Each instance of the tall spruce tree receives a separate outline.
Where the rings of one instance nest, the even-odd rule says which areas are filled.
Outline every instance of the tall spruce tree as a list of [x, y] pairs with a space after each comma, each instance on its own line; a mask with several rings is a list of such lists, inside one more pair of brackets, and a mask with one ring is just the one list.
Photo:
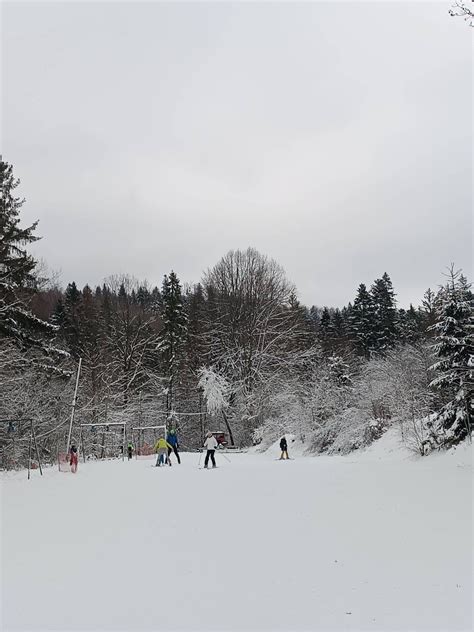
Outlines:
[[52, 346], [51, 341], [57, 330], [56, 326], [33, 315], [29, 308], [30, 302], [37, 288], [35, 273], [36, 261], [24, 247], [40, 239], [34, 234], [38, 221], [27, 227], [20, 227], [20, 213], [25, 200], [15, 196], [15, 190], [21, 181], [14, 178], [12, 165], [0, 160], [0, 183], [1, 187], [0, 208], [0, 336], [15, 342], [24, 351], [39, 350], [44, 358], [33, 360], [44, 368], [61, 373], [55, 359], [64, 355], [63, 351]]
[[436, 294], [429, 287], [425, 292], [423, 297], [422, 304], [420, 308], [421, 326], [425, 334], [429, 336], [433, 334], [433, 325], [437, 322], [436, 301]]
[[431, 385], [445, 393], [447, 401], [437, 413], [432, 421], [434, 430], [443, 446], [449, 447], [458, 443], [472, 433], [474, 385], [474, 302], [468, 281], [460, 272], [451, 267], [449, 275], [449, 281], [439, 294], [438, 306], [439, 320], [433, 327], [436, 334], [435, 350], [439, 359], [431, 368], [438, 374]]
[[421, 337], [422, 327], [422, 314], [410, 304], [410, 308], [408, 310], [400, 309], [398, 310], [397, 319], [397, 341], [400, 342], [413, 344], [419, 341]]
[[175, 272], [171, 271], [170, 276], [164, 275], [161, 298], [162, 302], [162, 307], [163, 329], [160, 336], [160, 348], [163, 356], [164, 368], [167, 379], [167, 393], [166, 402], [167, 410], [172, 410], [174, 402], [174, 389], [179, 366], [179, 356], [187, 336], [187, 316], [184, 307], [184, 301], [179, 280]]
[[371, 289], [371, 293], [374, 310], [374, 349], [379, 352], [384, 352], [394, 346], [397, 338], [397, 313], [395, 295], [390, 277], [387, 273], [384, 273], [381, 279], [376, 279]]
[[64, 314], [62, 328], [62, 333], [72, 355], [77, 359], [81, 356], [81, 321], [82, 299], [82, 294], [74, 282], [68, 284], [64, 296]]
[[187, 338], [186, 348], [188, 367], [191, 372], [197, 375], [198, 369], [202, 366], [205, 352], [205, 343], [204, 339], [205, 333], [204, 329], [205, 321], [205, 299], [202, 285], [199, 282], [193, 289], [187, 298], [188, 311]]
[[331, 314], [328, 307], [324, 307], [322, 311], [319, 323], [318, 332], [318, 339], [324, 351], [329, 351], [331, 348], [332, 322], [331, 318]]
[[357, 352], [369, 358], [371, 353], [375, 348], [375, 333], [374, 329], [375, 317], [375, 307], [371, 293], [369, 293], [365, 284], [360, 284], [358, 290], [350, 315], [350, 323], [351, 335]]

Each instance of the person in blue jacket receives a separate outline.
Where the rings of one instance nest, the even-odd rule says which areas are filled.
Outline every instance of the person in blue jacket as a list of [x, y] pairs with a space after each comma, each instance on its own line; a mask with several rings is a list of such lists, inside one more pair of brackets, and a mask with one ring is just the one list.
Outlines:
[[168, 443], [173, 447], [168, 449], [168, 458], [173, 450], [177, 459], [179, 465], [180, 463], [179, 446], [178, 438], [175, 429], [170, 429], [167, 435], [166, 439]]

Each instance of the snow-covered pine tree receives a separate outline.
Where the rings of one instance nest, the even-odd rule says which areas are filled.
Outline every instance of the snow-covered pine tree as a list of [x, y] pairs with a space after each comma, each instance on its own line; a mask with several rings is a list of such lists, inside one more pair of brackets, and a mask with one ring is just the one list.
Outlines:
[[397, 339], [397, 313], [395, 295], [390, 277], [387, 273], [384, 273], [381, 279], [376, 279], [370, 291], [372, 297], [374, 308], [374, 346], [375, 350], [382, 353], [393, 347]]
[[438, 321], [433, 327], [437, 341], [434, 349], [439, 359], [431, 368], [438, 376], [432, 381], [431, 386], [442, 391], [448, 401], [436, 413], [431, 422], [439, 444], [448, 447], [456, 444], [472, 434], [474, 383], [474, 303], [470, 284], [460, 271], [456, 271], [452, 265], [449, 272], [449, 281], [440, 291], [437, 302], [439, 316]]
[[64, 312], [65, 316], [63, 322], [63, 327], [62, 332], [72, 355], [77, 359], [82, 355], [81, 350], [81, 331], [80, 333], [82, 314], [82, 293], [77, 287], [75, 281], [67, 285], [64, 297]]
[[160, 335], [160, 349], [163, 355], [164, 368], [167, 379], [167, 393], [166, 402], [167, 410], [172, 410], [173, 406], [174, 389], [174, 385], [178, 369], [179, 355], [187, 336], [187, 317], [184, 306], [184, 302], [180, 282], [175, 272], [172, 270], [169, 276], [165, 275], [163, 281], [161, 298], [162, 302], [162, 308], [163, 328]]
[[331, 347], [331, 333], [332, 335], [331, 326], [331, 314], [328, 307], [324, 307], [322, 311], [319, 323], [318, 332], [318, 339], [324, 351], [328, 351]]
[[420, 340], [422, 329], [422, 314], [414, 308], [411, 303], [409, 310], [400, 309], [398, 310], [397, 319], [397, 340], [400, 342], [412, 344]]
[[155, 286], [152, 291], [150, 297], [150, 310], [156, 313], [161, 313], [162, 307], [162, 303], [161, 294], [158, 288]]
[[346, 332], [346, 325], [344, 317], [341, 311], [336, 307], [332, 316], [331, 331], [331, 335], [333, 340], [334, 348], [337, 349], [341, 348], [345, 344]]
[[351, 334], [357, 351], [368, 358], [375, 347], [374, 333], [375, 309], [373, 299], [371, 295], [368, 291], [365, 284], [360, 284], [358, 290], [350, 315], [350, 324]]
[[136, 302], [144, 309], [149, 307], [151, 303], [151, 295], [146, 285], [140, 285], [136, 293]]
[[298, 333], [292, 342], [292, 348], [300, 350], [308, 349], [312, 347], [315, 341], [315, 338], [313, 324], [308, 309], [300, 303], [295, 292], [291, 292], [289, 299], [289, 304], [288, 309], [291, 316], [291, 323], [293, 327]]
[[[0, 208], [0, 337], [11, 340], [23, 351], [30, 351], [36, 357], [29, 360], [46, 369], [62, 374], [62, 370], [57, 365], [57, 359], [69, 355], [53, 346], [51, 341], [57, 330], [57, 326], [36, 317], [29, 308], [30, 301], [37, 288], [35, 273], [36, 261], [24, 247], [40, 239], [34, 234], [38, 221], [25, 228], [20, 226], [20, 212], [25, 200], [15, 196], [15, 190], [19, 184], [19, 180], [14, 178], [12, 165], [0, 160], [0, 183], [1, 187]], [[70, 376], [67, 370], [64, 374]], [[42, 355], [34, 354], [39, 351]]]
[[425, 336], [429, 336], [433, 335], [433, 326], [436, 322], [437, 318], [436, 309], [436, 294], [429, 287], [425, 292], [423, 298], [421, 307], [419, 308], [421, 319], [421, 327]]
[[204, 316], [205, 308], [205, 299], [202, 286], [199, 282], [189, 294], [187, 298], [188, 315], [186, 351], [188, 368], [192, 374], [197, 374], [198, 369], [201, 367], [206, 350], [204, 338], [205, 334], [204, 328], [205, 322]]
[[336, 387], [349, 387], [352, 383], [352, 379], [350, 373], [350, 367], [340, 355], [333, 355], [328, 358], [327, 364], [328, 363], [329, 376], [331, 380]]

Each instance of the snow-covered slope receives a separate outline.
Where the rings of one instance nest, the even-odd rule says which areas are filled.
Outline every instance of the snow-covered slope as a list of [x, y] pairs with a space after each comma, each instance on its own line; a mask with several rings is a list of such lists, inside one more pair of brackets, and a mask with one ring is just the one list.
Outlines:
[[[29, 483], [24, 473], [2, 477], [2, 620], [4, 630], [392, 630], [471, 630], [472, 621], [472, 514], [472, 470], [467, 446], [450, 455], [435, 455], [421, 460], [397, 448], [394, 437], [388, 434], [368, 450], [345, 457], [302, 457], [286, 462], [277, 461], [272, 453], [218, 455], [218, 470], [198, 470], [198, 454], [183, 454], [183, 465], [156, 469], [150, 460], [80, 464], [77, 476], [48, 469], [42, 479], [36, 471]], [[289, 442], [290, 454], [297, 458], [299, 447]]]

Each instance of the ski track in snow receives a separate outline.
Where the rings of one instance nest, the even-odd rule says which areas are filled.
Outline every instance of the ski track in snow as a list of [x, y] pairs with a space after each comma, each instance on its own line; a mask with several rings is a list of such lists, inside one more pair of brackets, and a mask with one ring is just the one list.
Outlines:
[[274, 460], [277, 453], [228, 455], [230, 463], [217, 454], [219, 468], [213, 473], [198, 470], [199, 454], [182, 454], [182, 466], [151, 468], [152, 460], [117, 461], [80, 463], [77, 476], [47, 468], [42, 479], [36, 470], [28, 483], [24, 472], [2, 476], [2, 630], [161, 630], [401, 630], [472, 630], [472, 469], [468, 458], [460, 465], [457, 456], [447, 455], [418, 459], [369, 459], [370, 451], [362, 456], [302, 458], [283, 463]]

